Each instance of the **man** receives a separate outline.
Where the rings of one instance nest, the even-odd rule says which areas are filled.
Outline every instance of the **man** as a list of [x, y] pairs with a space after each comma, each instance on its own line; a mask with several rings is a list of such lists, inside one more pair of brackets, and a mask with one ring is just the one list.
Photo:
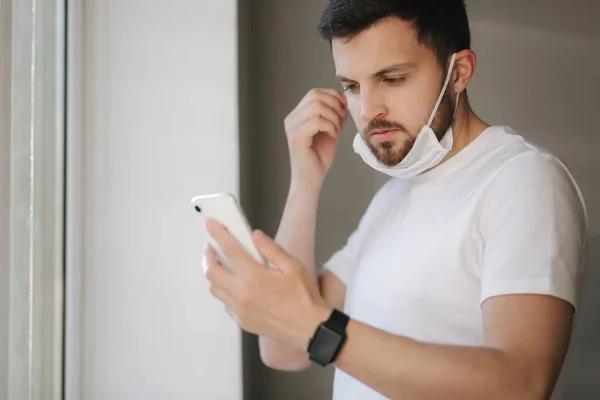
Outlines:
[[[319, 24], [320, 35], [330, 41], [337, 74], [344, 90], [312, 89], [285, 120], [292, 170], [289, 196], [275, 242], [257, 230], [254, 237], [257, 248], [276, 268], [271, 270], [254, 262], [216, 221], [207, 222], [209, 233], [218, 241], [237, 272], [231, 273], [218, 262], [212, 247], [205, 253], [205, 270], [212, 291], [243, 329], [260, 336], [261, 357], [268, 366], [283, 370], [301, 370], [313, 363], [336, 366], [334, 393], [335, 399], [561, 399], [559, 378], [569, 342], [583, 278], [587, 240], [587, 214], [579, 190], [566, 168], [553, 156], [527, 142], [508, 127], [488, 125], [474, 114], [465, 92], [476, 68], [476, 56], [470, 49], [470, 34], [463, 0], [331, 0]], [[316, 212], [321, 187], [334, 158], [337, 141], [349, 115], [360, 132], [354, 140], [354, 149], [369, 166], [393, 177], [375, 196], [345, 247], [332, 256], [318, 275], [314, 263]]]

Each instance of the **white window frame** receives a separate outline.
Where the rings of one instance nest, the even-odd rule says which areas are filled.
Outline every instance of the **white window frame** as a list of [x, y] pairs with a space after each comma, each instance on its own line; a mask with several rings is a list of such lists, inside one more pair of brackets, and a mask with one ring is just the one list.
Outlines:
[[9, 400], [62, 399], [63, 363], [64, 201], [65, 65], [65, 0], [0, 0], [2, 70], [0, 77], [2, 102], [0, 102], [2, 157], [0, 161], [2, 189], [0, 202], [4, 240], [0, 261], [4, 291], [0, 317], [3, 328], [6, 332], [7, 356], [2, 360], [5, 373], [0, 383], [6, 392], [0, 392], [1, 397]]

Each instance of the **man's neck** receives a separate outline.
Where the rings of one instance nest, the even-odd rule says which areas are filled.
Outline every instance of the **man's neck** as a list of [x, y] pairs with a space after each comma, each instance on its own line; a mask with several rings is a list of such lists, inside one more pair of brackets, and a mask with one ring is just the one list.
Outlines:
[[440, 164], [458, 153], [474, 140], [486, 129], [491, 126], [479, 118], [471, 109], [467, 101], [463, 98], [459, 103], [459, 107], [456, 113], [455, 119], [453, 123], [453, 147], [444, 158]]

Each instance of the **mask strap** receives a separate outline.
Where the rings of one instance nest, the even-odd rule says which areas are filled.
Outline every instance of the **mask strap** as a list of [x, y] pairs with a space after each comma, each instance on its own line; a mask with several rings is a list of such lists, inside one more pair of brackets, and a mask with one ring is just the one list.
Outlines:
[[455, 108], [453, 116], [453, 122], [455, 118], [457, 112], [459, 99], [460, 93], [459, 91], [456, 96]]
[[451, 61], [443, 88], [439, 96], [435, 106], [432, 114], [431, 115], [427, 124], [429, 128], [431, 124], [432, 123], [435, 116], [440, 105], [450, 80], [454, 65], [456, 57], [456, 52], [452, 57]]

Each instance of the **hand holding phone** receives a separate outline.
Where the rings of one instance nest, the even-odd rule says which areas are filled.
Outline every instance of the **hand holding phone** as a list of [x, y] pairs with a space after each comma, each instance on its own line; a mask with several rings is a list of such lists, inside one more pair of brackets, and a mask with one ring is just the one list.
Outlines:
[[232, 194], [226, 193], [213, 194], [194, 197], [191, 201], [193, 207], [200, 220], [202, 221], [202, 228], [206, 232], [209, 242], [216, 252], [220, 262], [231, 271], [235, 272], [234, 268], [224, 255], [218, 244], [206, 231], [204, 224], [208, 219], [213, 219], [223, 225], [229, 232], [249, 254], [255, 261], [267, 265], [266, 261], [254, 245], [252, 238], [252, 230], [242, 209], [235, 197]]

